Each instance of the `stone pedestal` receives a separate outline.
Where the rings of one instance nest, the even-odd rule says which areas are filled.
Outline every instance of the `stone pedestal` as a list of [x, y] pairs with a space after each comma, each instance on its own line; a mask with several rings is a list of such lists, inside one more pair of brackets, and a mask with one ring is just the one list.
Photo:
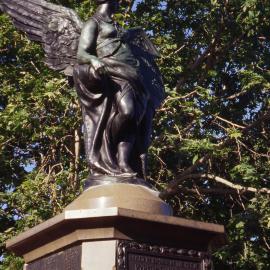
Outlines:
[[171, 210], [169, 206], [158, 198], [158, 193], [146, 187], [126, 184], [109, 185], [92, 187], [87, 190], [64, 210], [63, 213], [21, 234], [7, 243], [7, 247], [16, 254], [25, 258], [25, 270], [113, 270], [166, 270], [211, 269], [211, 263], [209, 251], [215, 246], [221, 246], [224, 242], [224, 226], [200, 222], [171, 216]]

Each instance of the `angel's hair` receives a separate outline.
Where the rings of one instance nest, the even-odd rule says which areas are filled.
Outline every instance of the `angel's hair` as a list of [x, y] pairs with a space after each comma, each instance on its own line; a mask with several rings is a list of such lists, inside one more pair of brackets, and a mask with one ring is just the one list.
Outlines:
[[96, 0], [97, 5], [98, 5], [111, 2], [118, 1], [116, 0]]

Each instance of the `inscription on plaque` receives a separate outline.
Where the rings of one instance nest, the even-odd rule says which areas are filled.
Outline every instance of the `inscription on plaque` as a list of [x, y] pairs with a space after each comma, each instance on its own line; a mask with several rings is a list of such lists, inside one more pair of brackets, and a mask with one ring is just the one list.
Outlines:
[[134, 254], [130, 253], [129, 255], [128, 253], [128, 265], [127, 269], [130, 270], [201, 270], [201, 263], [199, 262], [195, 262], [184, 260], [170, 258], [162, 257], [149, 256], [140, 254]]
[[81, 269], [80, 264], [81, 266], [81, 246], [76, 246], [67, 249], [63, 251], [57, 253], [43, 258], [28, 264], [26, 270], [75, 270], [79, 270]]
[[117, 270], [212, 270], [212, 265], [210, 257], [208, 253], [193, 250], [189, 250], [165, 247], [161, 246], [154, 246], [146, 244], [138, 243], [131, 241], [122, 240], [118, 242], [117, 257]]

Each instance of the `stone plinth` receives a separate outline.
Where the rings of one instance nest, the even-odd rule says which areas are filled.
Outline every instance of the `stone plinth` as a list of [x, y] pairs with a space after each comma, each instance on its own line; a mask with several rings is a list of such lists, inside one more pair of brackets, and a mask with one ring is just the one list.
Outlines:
[[[156, 196], [156, 193], [141, 187], [132, 187], [128, 186], [117, 187], [105, 187], [104, 194], [100, 195], [101, 190], [95, 189], [86, 191], [59, 215], [31, 229], [8, 241], [7, 248], [16, 254], [24, 257], [26, 270], [58, 270], [63, 269], [82, 270], [109, 270], [114, 269], [121, 270], [168, 269], [172, 270], [199, 269], [209, 269], [209, 258], [207, 252], [215, 246], [221, 246], [224, 242], [224, 226], [169, 216], [170, 208]], [[126, 195], [117, 196], [119, 189], [127, 189]], [[130, 194], [131, 190], [137, 194]], [[158, 264], [162, 268], [156, 268]], [[111, 193], [114, 189], [115, 194]]]
[[166, 215], [172, 215], [172, 211], [171, 207], [159, 198], [159, 192], [151, 189], [145, 186], [130, 184], [123, 184], [115, 183], [117, 184], [112, 184], [96, 186], [89, 188], [83, 192], [81, 196], [80, 196], [69, 205], [66, 208], [66, 210], [72, 210], [95, 209], [102, 209], [112, 207], [124, 208], [127, 209], [140, 211], [155, 214]]

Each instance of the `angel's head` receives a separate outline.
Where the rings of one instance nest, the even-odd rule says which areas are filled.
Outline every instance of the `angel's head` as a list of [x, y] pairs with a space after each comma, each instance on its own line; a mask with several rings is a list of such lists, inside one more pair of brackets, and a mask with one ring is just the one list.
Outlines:
[[114, 12], [118, 10], [119, 8], [119, 1], [117, 0], [96, 0], [96, 2], [98, 6], [104, 4], [105, 4], [109, 5]]
[[116, 0], [96, 0], [97, 5], [103, 4], [109, 2], [113, 2]]

